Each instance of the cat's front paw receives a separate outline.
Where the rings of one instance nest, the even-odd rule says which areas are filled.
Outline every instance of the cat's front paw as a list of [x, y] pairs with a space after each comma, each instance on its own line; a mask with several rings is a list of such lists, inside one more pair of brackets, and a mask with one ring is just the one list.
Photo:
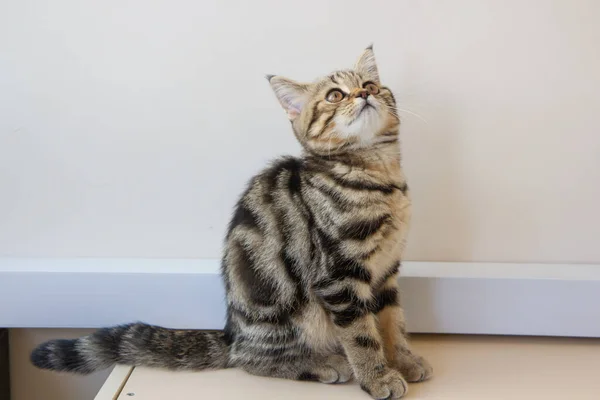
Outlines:
[[360, 385], [363, 390], [372, 396], [375, 400], [396, 400], [402, 398], [407, 393], [408, 385], [399, 371], [392, 369], [386, 369], [382, 373], [369, 379], [363, 380]]
[[412, 354], [410, 356], [406, 355], [399, 357], [395, 364], [395, 368], [399, 371], [408, 382], [421, 382], [430, 379], [433, 375], [433, 369], [427, 360], [420, 356]]

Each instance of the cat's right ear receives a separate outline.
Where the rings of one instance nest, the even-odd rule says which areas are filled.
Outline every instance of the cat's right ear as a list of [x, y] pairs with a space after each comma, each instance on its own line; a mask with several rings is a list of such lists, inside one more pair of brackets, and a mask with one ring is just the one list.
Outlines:
[[364, 79], [372, 81], [378, 84], [380, 83], [378, 70], [373, 50], [373, 45], [371, 45], [365, 49], [357, 62], [355, 66], [355, 70], [359, 72], [364, 78]]
[[266, 76], [277, 98], [287, 114], [289, 119], [293, 121], [300, 113], [307, 101], [309, 96], [309, 85], [301, 83], [279, 76], [271, 75]]

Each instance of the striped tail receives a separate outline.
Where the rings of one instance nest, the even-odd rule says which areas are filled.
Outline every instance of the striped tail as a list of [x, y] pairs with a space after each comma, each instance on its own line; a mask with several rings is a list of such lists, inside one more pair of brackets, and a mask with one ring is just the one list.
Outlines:
[[145, 366], [178, 370], [226, 369], [229, 350], [224, 333], [220, 331], [173, 330], [140, 323], [131, 324], [101, 329], [90, 335], [78, 339], [68, 340], [54, 340], [41, 344], [31, 353], [31, 361], [37, 368], [86, 374], [120, 364], [135, 366]]

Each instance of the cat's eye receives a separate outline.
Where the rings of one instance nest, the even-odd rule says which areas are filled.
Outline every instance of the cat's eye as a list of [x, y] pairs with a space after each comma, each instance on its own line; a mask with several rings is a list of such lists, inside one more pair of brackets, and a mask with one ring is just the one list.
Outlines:
[[368, 82], [363, 85], [363, 88], [367, 90], [367, 92], [371, 95], [375, 95], [379, 93], [379, 87], [375, 84], [371, 82]]
[[326, 97], [326, 100], [331, 103], [337, 103], [341, 101], [344, 97], [344, 93], [341, 90], [337, 89], [333, 89], [328, 92], [328, 93]]

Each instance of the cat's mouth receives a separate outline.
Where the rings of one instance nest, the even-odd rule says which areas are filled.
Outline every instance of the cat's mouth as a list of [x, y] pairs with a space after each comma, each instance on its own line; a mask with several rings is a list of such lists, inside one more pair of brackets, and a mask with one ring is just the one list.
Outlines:
[[356, 114], [356, 116], [354, 120], [358, 119], [360, 116], [372, 109], [375, 109], [375, 107], [371, 104], [367, 102], [365, 102]]
[[370, 108], [374, 108], [372, 109], [376, 108], [367, 101], [365, 101], [365, 102], [359, 111], [357, 115], [357, 116], [364, 112], [364, 111], [369, 109]]
[[355, 116], [347, 125], [349, 126], [356, 122], [362, 115], [366, 113], [370, 110], [373, 109], [374, 111], [375, 107], [373, 105], [367, 102], [364, 102], [360, 109], [356, 112]]

